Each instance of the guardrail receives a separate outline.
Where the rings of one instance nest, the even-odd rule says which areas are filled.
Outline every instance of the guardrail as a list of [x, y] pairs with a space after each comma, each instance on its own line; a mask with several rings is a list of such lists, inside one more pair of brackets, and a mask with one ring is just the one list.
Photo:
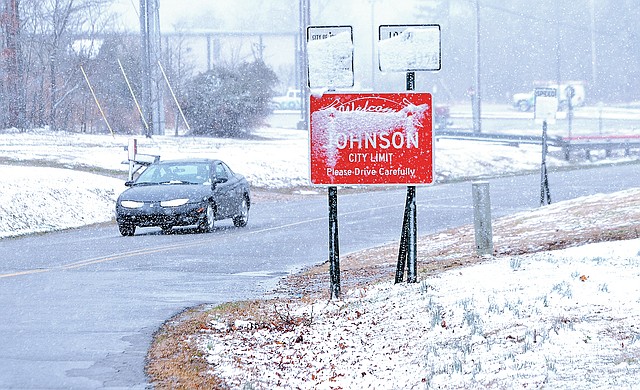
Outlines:
[[[632, 149], [640, 149], [640, 135], [582, 135], [584, 136], [562, 137], [550, 137], [546, 140], [548, 145], [561, 148], [565, 159], [569, 160], [572, 152], [585, 150], [586, 159], [590, 159], [592, 150], [604, 150], [607, 157], [611, 156], [613, 150], [624, 150], [626, 156], [630, 155]], [[477, 133], [470, 131], [442, 130], [436, 130], [434, 134], [436, 139], [441, 138], [467, 140], [503, 143], [510, 146], [519, 146], [519, 144], [542, 144], [542, 136], [498, 133]]]
[[[434, 134], [436, 139], [441, 138], [467, 140], [497, 142], [504, 143], [513, 146], [517, 146], [520, 144], [542, 144], [542, 136], [496, 133], [478, 133], [470, 131], [444, 130], [436, 130]], [[547, 142], [552, 145], [552, 140], [550, 137]]]
[[604, 150], [606, 157], [610, 157], [613, 150], [620, 149], [624, 150], [626, 156], [630, 155], [632, 149], [640, 149], [640, 135], [588, 135], [584, 136], [565, 137], [561, 138], [559, 146], [562, 148], [565, 159], [569, 160], [572, 151], [580, 150], [584, 150], [587, 159], [590, 159], [592, 150]]

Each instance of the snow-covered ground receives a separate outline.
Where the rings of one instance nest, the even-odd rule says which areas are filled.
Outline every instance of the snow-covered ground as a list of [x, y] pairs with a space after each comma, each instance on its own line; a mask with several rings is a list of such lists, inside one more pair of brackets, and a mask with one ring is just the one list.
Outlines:
[[123, 180], [88, 173], [56, 168], [0, 165], [0, 177], [4, 178], [0, 194], [0, 238], [37, 232], [43, 232], [75, 227], [111, 220], [114, 216], [115, 198], [120, 190], [124, 190]]
[[[3, 179], [3, 187], [0, 197], [0, 237], [4, 237], [80, 226], [91, 223], [112, 220], [116, 195], [124, 190], [123, 182], [129, 167], [124, 162], [128, 156], [124, 149], [131, 137], [120, 135], [94, 135], [38, 130], [26, 132], [8, 130], [0, 132], [0, 174]], [[250, 140], [164, 136], [156, 136], [151, 139], [138, 137], [138, 153], [159, 155], [164, 159], [188, 157], [210, 157], [219, 158], [226, 162], [236, 171], [245, 175], [254, 188], [271, 189], [299, 188], [309, 185], [308, 172], [308, 138], [306, 131], [266, 127], [254, 133], [255, 137]], [[523, 144], [518, 147], [495, 143], [440, 139], [435, 144], [435, 169], [437, 181], [520, 172], [540, 169], [540, 146]], [[552, 149], [547, 164], [551, 168], [570, 164], [562, 159], [559, 152]], [[594, 162], [577, 159], [573, 164], [599, 164], [598, 155], [593, 153]], [[633, 156], [617, 158], [621, 160], [638, 158]], [[105, 173], [118, 178], [105, 177]], [[87, 173], [95, 170], [99, 174]], [[26, 165], [19, 168], [15, 164]]]
[[291, 302], [288, 307], [280, 306], [280, 312], [295, 319], [294, 325], [278, 329], [244, 321], [232, 323], [212, 321], [210, 330], [200, 337], [200, 349], [205, 352], [212, 372], [224, 378], [236, 389], [248, 388], [257, 389], [465, 389], [469, 388], [632, 389], [640, 387], [640, 239], [596, 244], [536, 254], [497, 258], [471, 267], [459, 268], [424, 279], [418, 284], [393, 284], [389, 282], [350, 291], [340, 301]]
[[[457, 389], [468, 388], [633, 389], [640, 386], [640, 238], [579, 245], [614, 233], [627, 237], [639, 237], [640, 187], [611, 194], [601, 194], [555, 203], [546, 207], [499, 218], [494, 223], [494, 242], [498, 253], [532, 253], [473, 259], [469, 252], [472, 247], [473, 226], [435, 234], [418, 241], [419, 262], [437, 263], [455, 256], [452, 269], [420, 276], [420, 284], [395, 284], [391, 281], [349, 289], [339, 300], [327, 301], [327, 296], [266, 302], [262, 310], [250, 309], [233, 320], [229, 315], [212, 312], [196, 338], [213, 374], [223, 378], [235, 389], [249, 388], [256, 389]], [[359, 264], [378, 265], [395, 262], [395, 256], [388, 257], [383, 246], [346, 257], [346, 269], [356, 269]], [[545, 247], [561, 245], [562, 240], [576, 246], [566, 249], [547, 251]], [[311, 274], [300, 283], [313, 283]]]
[[[565, 388], [639, 388], [640, 380], [640, 240], [588, 245], [572, 249], [496, 259], [468, 268], [453, 270], [428, 278], [415, 285], [393, 285], [386, 283], [346, 292], [340, 301], [304, 303], [290, 309], [299, 318], [309, 318], [309, 323], [283, 332], [251, 331], [243, 337], [222, 332], [201, 342], [213, 370], [241, 387], [248, 382], [256, 388], [388, 388], [511, 388], [528, 387]], [[44, 130], [24, 133], [9, 131], [0, 132], [0, 174], [4, 180], [0, 196], [0, 240], [10, 236], [68, 228], [112, 220], [115, 198], [124, 187], [127, 136], [56, 134]], [[305, 131], [265, 128], [248, 141], [164, 136], [138, 140], [140, 153], [158, 154], [165, 158], [211, 156], [226, 160], [233, 169], [246, 175], [255, 188], [294, 188], [308, 185], [308, 142]], [[539, 169], [541, 147], [529, 145], [514, 146], [466, 141], [440, 140], [435, 145], [437, 180], [484, 176]], [[240, 372], [238, 362], [227, 360], [224, 351], [234, 350], [247, 364]], [[551, 167], [570, 164], [554, 156], [553, 149], [547, 165]], [[212, 324], [223, 330], [228, 324]], [[596, 162], [581, 161], [572, 163], [591, 164]]]

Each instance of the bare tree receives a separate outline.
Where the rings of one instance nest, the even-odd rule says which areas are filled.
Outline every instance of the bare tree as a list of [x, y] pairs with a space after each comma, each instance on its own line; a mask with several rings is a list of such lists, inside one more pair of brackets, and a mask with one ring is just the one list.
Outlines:
[[[195, 67], [191, 58], [188, 54], [191, 50], [188, 39], [182, 32], [185, 28], [182, 26], [175, 26], [175, 30], [179, 33], [173, 40], [166, 39], [165, 44], [165, 52], [163, 57], [165, 62], [163, 65], [166, 69], [167, 78], [179, 104], [184, 104], [184, 92], [188, 82], [192, 79]], [[181, 118], [178, 107], [172, 97], [171, 99], [166, 101], [164, 105], [168, 105], [173, 108], [168, 112], [173, 112], [174, 120], [174, 130], [176, 137], [179, 132], [179, 125]]]
[[21, 87], [19, 86], [21, 82], [20, 77], [23, 71], [23, 62], [21, 46], [19, 38], [20, 27], [19, 0], [8, 0], [3, 3], [2, 8], [2, 31], [4, 39], [2, 42], [2, 56], [4, 72], [4, 79], [2, 84], [1, 101], [3, 106], [2, 113], [3, 113], [2, 124], [8, 127], [16, 127], [22, 129], [25, 127], [25, 96]]
[[38, 124], [48, 123], [53, 130], [58, 129], [59, 124], [69, 121], [72, 110], [63, 110], [63, 108], [80, 86], [82, 81], [79, 75], [79, 60], [87, 59], [72, 49], [75, 40], [83, 38], [91, 45], [96, 45], [97, 35], [103, 33], [111, 18], [105, 11], [109, 0], [24, 0], [21, 4], [21, 13], [24, 18], [22, 32], [27, 66], [25, 66], [25, 86], [33, 88], [41, 102], [32, 101], [32, 118]]

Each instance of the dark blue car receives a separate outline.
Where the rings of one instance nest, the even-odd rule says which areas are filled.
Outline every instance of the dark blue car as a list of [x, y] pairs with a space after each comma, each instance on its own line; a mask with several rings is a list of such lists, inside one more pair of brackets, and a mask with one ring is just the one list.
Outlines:
[[149, 165], [136, 180], [124, 183], [129, 188], [120, 195], [116, 204], [116, 218], [120, 233], [124, 236], [133, 236], [137, 227], [158, 226], [167, 234], [175, 226], [196, 226], [200, 232], [209, 232], [213, 230], [215, 221], [231, 218], [236, 227], [243, 227], [247, 225], [249, 209], [251, 204], [250, 187], [245, 177], [232, 171], [223, 161], [212, 159], [162, 160]]

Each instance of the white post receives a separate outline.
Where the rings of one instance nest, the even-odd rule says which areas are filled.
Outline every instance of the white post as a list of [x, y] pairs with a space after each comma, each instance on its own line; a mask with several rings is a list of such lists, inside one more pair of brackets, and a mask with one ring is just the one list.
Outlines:
[[474, 221], [475, 235], [476, 251], [479, 256], [493, 256], [493, 251], [492, 229], [491, 216], [491, 207], [489, 187], [489, 183], [485, 181], [481, 181], [472, 183], [472, 188], [474, 212]]

